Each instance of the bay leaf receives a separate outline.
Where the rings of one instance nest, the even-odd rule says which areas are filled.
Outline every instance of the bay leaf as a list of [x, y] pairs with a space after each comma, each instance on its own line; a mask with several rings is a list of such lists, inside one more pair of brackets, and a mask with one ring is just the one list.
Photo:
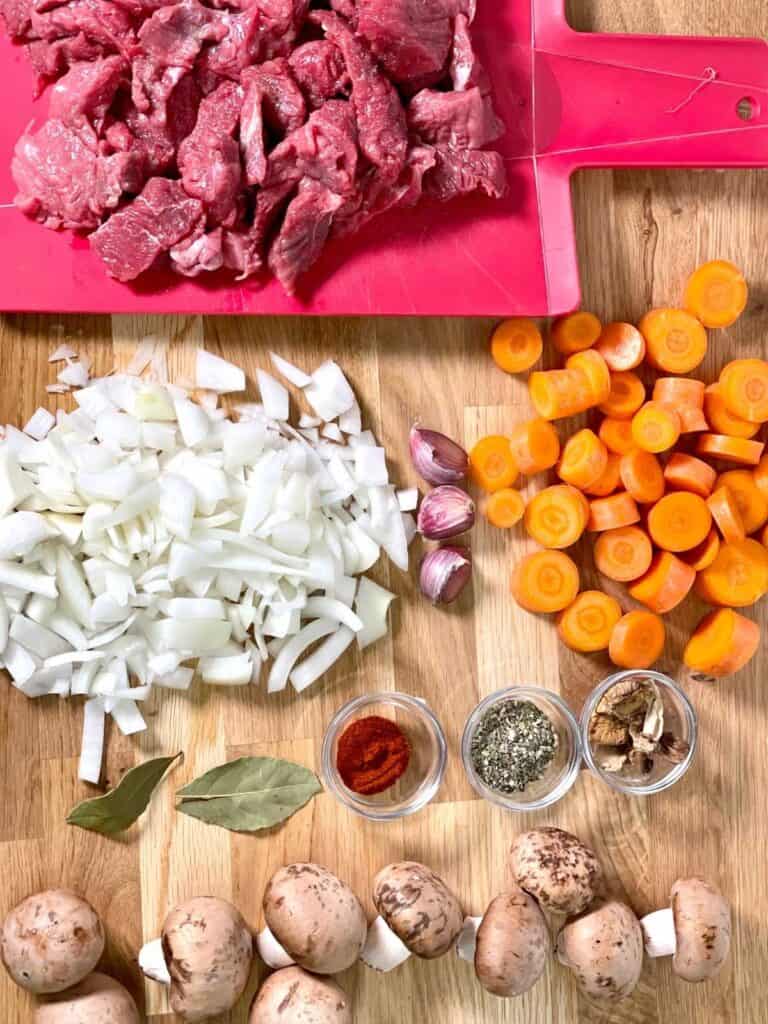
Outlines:
[[101, 796], [85, 800], [75, 806], [66, 819], [68, 824], [105, 834], [114, 834], [127, 830], [146, 809], [154, 791], [169, 768], [182, 754], [153, 758], [129, 770], [114, 789]]
[[322, 789], [318, 779], [309, 769], [295, 763], [269, 757], [250, 757], [246, 756], [211, 769], [178, 791], [177, 810], [207, 823], [239, 832], [253, 832], [272, 827], [288, 819]]

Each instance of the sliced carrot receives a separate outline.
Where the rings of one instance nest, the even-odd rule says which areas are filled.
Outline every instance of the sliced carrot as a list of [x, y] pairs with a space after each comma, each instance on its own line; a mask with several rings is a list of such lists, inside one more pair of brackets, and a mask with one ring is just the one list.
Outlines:
[[552, 326], [551, 335], [555, 348], [562, 354], [569, 355], [589, 348], [597, 342], [602, 330], [601, 322], [595, 315], [588, 312], [578, 312], [557, 319]]
[[748, 301], [748, 286], [741, 271], [732, 262], [721, 260], [704, 263], [689, 277], [685, 289], [685, 307], [708, 328], [723, 328], [731, 326], [742, 314]]
[[596, 652], [607, 648], [614, 629], [622, 614], [621, 607], [615, 599], [601, 591], [589, 590], [579, 594], [570, 606], [561, 612], [557, 619], [559, 637], [571, 650], [587, 653]]
[[552, 420], [579, 414], [591, 408], [596, 402], [585, 374], [576, 369], [562, 369], [564, 370], [536, 371], [529, 376], [528, 386], [531, 399], [538, 415], [547, 420]]
[[610, 372], [606, 363], [600, 354], [592, 349], [571, 355], [566, 361], [566, 368], [577, 371], [582, 373], [586, 379], [594, 404], [598, 405], [607, 401], [611, 390]]
[[702, 435], [698, 440], [696, 449], [698, 453], [724, 461], [744, 465], [757, 466], [760, 461], [765, 446], [763, 442], [724, 435], [707, 433]]
[[602, 575], [619, 582], [630, 582], [642, 576], [649, 568], [653, 553], [651, 542], [646, 532], [636, 525], [605, 531], [597, 539], [594, 549], [595, 566]]
[[579, 589], [579, 574], [576, 565], [569, 556], [560, 551], [539, 551], [526, 556], [516, 565], [512, 575], [511, 590], [515, 601], [522, 607], [531, 612], [548, 613], [558, 612], [570, 605], [577, 596]]
[[683, 656], [684, 664], [691, 670], [717, 679], [737, 672], [749, 662], [758, 649], [760, 641], [760, 631], [757, 624], [729, 608], [723, 608], [708, 613], [698, 624], [685, 648]]
[[720, 539], [716, 531], [712, 529], [704, 540], [694, 548], [681, 554], [681, 558], [695, 570], [698, 572], [708, 567], [716, 558], [720, 548]]
[[608, 457], [607, 448], [592, 430], [583, 429], [572, 436], [563, 447], [562, 454], [557, 470], [558, 476], [567, 483], [582, 490], [587, 489], [601, 478], [607, 467]]
[[704, 327], [694, 316], [683, 310], [667, 308], [653, 310], [645, 315], [641, 321], [639, 328], [645, 339], [647, 348], [646, 357], [651, 366], [660, 371], [678, 374], [687, 373], [699, 366], [707, 353], [707, 336]]
[[716, 487], [712, 495], [706, 500], [713, 518], [725, 542], [734, 542], [742, 540], [747, 536], [743, 520], [735, 498], [727, 486]]
[[525, 509], [525, 501], [520, 492], [512, 488], [503, 488], [491, 494], [485, 503], [483, 508], [484, 514], [490, 524], [500, 528], [507, 529], [512, 527], [522, 519]]
[[681, 426], [681, 434], [706, 431], [710, 428], [702, 409], [691, 406], [683, 406], [676, 410], [680, 418]]
[[723, 398], [722, 389], [719, 383], [710, 384], [705, 390], [704, 403], [704, 410], [710, 429], [720, 434], [748, 439], [754, 437], [761, 427], [758, 423], [752, 423], [732, 414], [728, 409]]
[[598, 435], [608, 449], [616, 454], [622, 455], [636, 448], [632, 435], [632, 429], [631, 420], [622, 420], [610, 417], [603, 420], [598, 431]]
[[665, 646], [666, 632], [663, 620], [655, 613], [643, 610], [634, 610], [624, 614], [615, 627], [611, 636], [608, 649], [611, 662], [620, 667], [630, 669], [648, 669], [661, 657]]
[[478, 441], [469, 453], [470, 474], [474, 482], [485, 491], [491, 492], [512, 486], [517, 477], [518, 469], [507, 437], [499, 435], [489, 435]]
[[588, 515], [588, 506], [582, 495], [573, 487], [563, 484], [545, 488], [530, 500], [525, 511], [525, 526], [528, 533], [543, 547], [558, 549], [569, 547], [580, 538], [586, 526]]
[[717, 480], [717, 487], [726, 487], [731, 495], [739, 512], [746, 534], [752, 534], [761, 528], [768, 520], [768, 495], [759, 487], [754, 473], [747, 470], [730, 470], [720, 475]]
[[638, 448], [621, 457], [620, 470], [621, 479], [625, 489], [637, 502], [647, 504], [656, 502], [663, 497], [665, 489], [664, 473], [658, 459], [651, 453]]
[[740, 359], [728, 363], [721, 373], [719, 381], [721, 391], [726, 407], [731, 414], [741, 419], [756, 423], [768, 422], [768, 363], [760, 359]]
[[705, 539], [712, 527], [712, 514], [705, 500], [699, 496], [690, 492], [680, 491], [671, 493], [661, 498], [650, 510], [647, 524], [650, 535], [655, 544], [662, 549], [676, 553], [689, 550], [695, 547]]
[[645, 340], [640, 332], [634, 325], [623, 322], [613, 322], [605, 325], [594, 349], [602, 355], [610, 369], [618, 372], [631, 370], [639, 366], [645, 358], [646, 348]]
[[587, 529], [592, 532], [596, 532], [614, 529], [632, 525], [640, 520], [640, 515], [636, 504], [633, 498], [624, 491], [609, 497], [596, 499], [589, 503], [590, 514]]
[[763, 528], [760, 534], [760, 541], [764, 547], [768, 548], [768, 524]]
[[607, 400], [599, 405], [599, 410], [607, 416], [622, 419], [631, 418], [634, 414], [644, 403], [646, 394], [644, 385], [638, 376], [630, 371], [610, 373], [611, 390]]
[[768, 497], [768, 455], [764, 455], [753, 471], [753, 478], [756, 485], [765, 496]]
[[732, 607], [741, 607], [752, 605], [768, 592], [768, 550], [757, 541], [749, 538], [723, 544], [715, 560], [705, 569], [698, 574], [695, 591], [704, 600], [711, 604]]
[[522, 473], [529, 475], [544, 471], [553, 467], [558, 461], [560, 454], [560, 442], [557, 432], [550, 422], [540, 417], [517, 425], [511, 430], [509, 440], [512, 452]]
[[664, 470], [664, 477], [668, 485], [673, 489], [687, 491], [698, 495], [703, 498], [708, 498], [714, 486], [717, 474], [713, 468], [703, 461], [693, 456], [675, 451], [670, 457]]
[[690, 591], [696, 579], [696, 571], [681, 559], [670, 552], [663, 551], [656, 554], [647, 573], [628, 588], [629, 593], [633, 598], [659, 614], [666, 614], [682, 602]]
[[677, 412], [657, 402], [652, 401], [645, 404], [635, 415], [632, 420], [632, 437], [637, 447], [653, 453], [658, 453], [669, 450], [677, 443], [681, 432], [681, 425], [680, 418]]
[[676, 377], [661, 377], [656, 380], [653, 391], [653, 400], [677, 409], [684, 406], [692, 406], [699, 409], [703, 408], [705, 392], [705, 386], [704, 382], [690, 378]]
[[586, 493], [594, 497], [606, 497], [612, 494], [620, 485], [620, 466], [621, 456], [612, 452], [608, 452], [608, 459], [605, 471], [601, 478], [588, 488], [584, 488]]
[[543, 341], [541, 333], [534, 321], [528, 318], [521, 317], [508, 319], [500, 323], [493, 332], [491, 339], [491, 354], [494, 361], [505, 372], [515, 374], [527, 371], [540, 359], [543, 348]]

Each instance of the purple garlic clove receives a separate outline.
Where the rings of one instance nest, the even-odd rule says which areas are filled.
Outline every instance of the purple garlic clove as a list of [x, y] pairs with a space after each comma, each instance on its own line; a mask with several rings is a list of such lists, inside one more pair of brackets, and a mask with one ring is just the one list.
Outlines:
[[451, 538], [467, 531], [475, 524], [475, 504], [466, 492], [457, 487], [445, 485], [435, 488], [424, 497], [419, 508], [417, 526], [420, 533], [427, 539], [438, 540]]
[[462, 447], [442, 433], [414, 425], [410, 431], [409, 444], [412, 462], [416, 470], [424, 480], [434, 485], [458, 483], [466, 477], [468, 470], [468, 455]]
[[471, 553], [468, 548], [460, 546], [446, 546], [429, 552], [423, 559], [420, 571], [420, 588], [423, 594], [434, 603], [450, 603], [456, 600], [472, 576]]

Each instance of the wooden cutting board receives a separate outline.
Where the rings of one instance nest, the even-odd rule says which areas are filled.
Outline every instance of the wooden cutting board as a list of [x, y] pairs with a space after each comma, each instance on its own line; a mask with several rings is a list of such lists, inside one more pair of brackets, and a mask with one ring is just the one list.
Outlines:
[[[123, 840], [108, 840], [64, 825], [67, 810], [91, 791], [76, 781], [81, 712], [72, 702], [30, 701], [0, 681], [0, 914], [29, 892], [60, 884], [81, 890], [98, 907], [110, 934], [106, 968], [130, 987], [154, 1024], [173, 1022], [157, 990], [140, 984], [134, 956], [142, 941], [155, 935], [167, 909], [186, 897], [206, 893], [233, 900], [255, 928], [261, 925], [260, 899], [267, 879], [276, 866], [302, 858], [319, 861], [349, 880], [371, 911], [369, 883], [378, 867], [403, 856], [423, 860], [445, 876], [471, 912], [479, 913], [505, 885], [505, 851], [517, 830], [553, 823], [575, 831], [598, 850], [613, 891], [642, 914], [663, 905], [672, 881], [695, 871], [719, 882], [735, 906], [733, 957], [717, 982], [693, 988], [675, 979], [667, 962], [647, 965], [633, 998], [612, 1009], [592, 1006], [579, 996], [567, 973], [553, 962], [533, 993], [507, 1003], [482, 994], [469, 967], [450, 957], [435, 963], [410, 962], [389, 978], [356, 969], [340, 980], [355, 1000], [357, 1024], [431, 1020], [446, 1024], [619, 1024], [763, 1024], [768, 1006], [765, 827], [768, 816], [768, 772], [764, 652], [738, 678], [711, 685], [682, 680], [699, 713], [701, 736], [697, 763], [679, 787], [646, 801], [621, 797], [584, 773], [566, 800], [540, 815], [511, 817], [477, 800], [462, 775], [457, 746], [466, 716], [481, 697], [512, 682], [532, 681], [560, 691], [577, 711], [587, 691], [609, 671], [605, 659], [574, 657], [558, 645], [550, 622], [522, 613], [510, 601], [507, 583], [511, 564], [529, 545], [518, 531], [506, 536], [480, 524], [472, 536], [477, 567], [474, 594], [449, 611], [437, 611], [418, 598], [412, 580], [383, 568], [379, 577], [398, 593], [392, 638], [343, 661], [331, 677], [301, 698], [267, 698], [262, 689], [159, 694], [152, 708], [150, 730], [137, 744], [110, 734], [107, 776], [112, 783], [141, 757], [184, 749], [186, 757], [139, 825]], [[469, 443], [484, 432], [501, 431], [529, 412], [524, 385], [494, 370], [486, 351], [489, 322], [452, 320], [190, 320], [15, 316], [0, 320], [0, 421], [22, 423], [45, 400], [44, 385], [56, 376], [46, 357], [63, 340], [92, 357], [99, 374], [126, 363], [136, 339], [153, 332], [171, 338], [171, 367], [181, 373], [199, 344], [238, 363], [252, 376], [269, 347], [307, 367], [332, 354], [348, 371], [365, 405], [365, 416], [391, 452], [399, 480], [414, 481], [407, 459], [406, 431], [416, 417]], [[698, 261], [717, 256], [740, 262], [754, 286], [750, 308], [736, 329], [713, 334], [705, 371], [710, 378], [734, 355], [767, 355], [768, 178], [758, 173], [599, 173], [578, 180], [576, 202], [586, 305], [609, 318], [637, 319], [648, 307], [676, 301], [685, 275]], [[373, 826], [351, 816], [323, 794], [285, 826], [265, 836], [235, 836], [172, 813], [172, 790], [215, 763], [244, 754], [274, 754], [316, 767], [324, 726], [337, 706], [364, 690], [397, 688], [427, 698], [442, 721], [450, 742], [450, 766], [436, 803], [405, 823]], [[703, 24], [712, 34], [768, 35], [767, 9], [754, 1], [686, 0], [637, 5], [627, 0], [578, 0], [572, 16], [579, 29], [680, 33]], [[670, 617], [671, 648], [662, 668], [677, 676], [681, 643], [702, 610], [692, 601]], [[0, 1019], [6, 1024], [28, 1024], [32, 1003], [3, 976], [0, 980]], [[585, 584], [597, 584], [587, 547], [582, 550]], [[248, 1004], [219, 1022], [245, 1024]], [[765, 609], [750, 611], [766, 626]]]

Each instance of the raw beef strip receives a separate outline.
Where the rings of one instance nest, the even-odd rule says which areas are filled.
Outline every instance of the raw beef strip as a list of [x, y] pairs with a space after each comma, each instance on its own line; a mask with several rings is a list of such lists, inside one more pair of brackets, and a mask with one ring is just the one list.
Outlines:
[[306, 124], [292, 133], [276, 147], [269, 156], [265, 185], [271, 187], [287, 184], [294, 185], [303, 177], [312, 178], [339, 195], [350, 196], [356, 191], [356, 178], [358, 159], [357, 136], [354, 114], [350, 102], [333, 99], [311, 115]]
[[350, 22], [353, 28], [356, 28], [357, 16], [357, 10], [355, 4], [355, 0], [330, 0], [330, 7], [337, 13]]
[[463, 92], [441, 92], [425, 89], [416, 94], [411, 100], [407, 109], [408, 125], [411, 131], [425, 142], [458, 149], [477, 149], [499, 138], [504, 133], [504, 126], [495, 114], [490, 98], [482, 95], [478, 87], [473, 87]]
[[138, 20], [142, 20], [150, 15], [160, 8], [166, 6], [174, 6], [179, 0], [111, 0], [118, 6], [122, 8]]
[[170, 250], [170, 258], [173, 269], [184, 276], [195, 277], [204, 272], [213, 272], [220, 269], [224, 263], [224, 259], [222, 247], [222, 237], [223, 231], [220, 226], [207, 234], [201, 230], [195, 231], [188, 237], [184, 239]]
[[371, 49], [391, 78], [398, 83], [406, 83], [413, 79], [436, 82], [442, 77], [449, 54], [453, 32], [449, 5], [442, 0], [357, 0], [357, 31], [368, 43]]
[[288, 294], [294, 294], [297, 279], [316, 262], [328, 238], [334, 214], [342, 204], [342, 198], [313, 179], [303, 179], [296, 196], [288, 206], [280, 231], [270, 247], [268, 260], [270, 268]]
[[264, 134], [263, 111], [263, 92], [258, 81], [249, 81], [244, 77], [245, 93], [241, 111], [240, 128], [240, 146], [243, 158], [246, 182], [250, 185], [263, 184], [267, 172], [267, 161]]
[[329, 40], [337, 45], [342, 52], [352, 85], [352, 98], [358, 127], [360, 148], [369, 161], [377, 167], [384, 181], [395, 181], [405, 162], [408, 141], [405, 114], [397, 92], [389, 80], [383, 76], [364, 44], [354, 36], [343, 20], [331, 12], [317, 11], [310, 16], [315, 23], [320, 25]]
[[469, 27], [469, 20], [466, 15], [459, 13], [455, 19], [450, 64], [450, 73], [454, 89], [458, 91], [462, 91], [473, 86], [478, 86], [485, 95], [490, 91], [490, 82], [475, 53]]
[[[66, 71], [68, 67], [76, 63], [96, 60], [104, 56], [104, 49], [102, 45], [88, 39], [83, 33], [54, 41], [40, 40], [33, 40], [26, 48], [32, 67], [42, 79], [55, 79]], [[46, 84], [42, 82], [37, 95], [42, 92]]]
[[51, 91], [49, 111], [49, 118], [71, 124], [87, 120], [98, 126], [102, 123], [119, 87], [127, 66], [122, 57], [113, 56], [92, 62], [83, 62], [72, 65], [68, 73], [57, 82]]
[[287, 59], [277, 58], [244, 70], [242, 77], [242, 83], [246, 88], [255, 83], [260, 89], [263, 97], [263, 114], [267, 126], [280, 136], [284, 136], [302, 126], [307, 118], [306, 104], [302, 93], [294, 77]]
[[287, 56], [294, 47], [295, 42], [304, 24], [309, 6], [311, 0], [255, 0], [255, 4], [261, 15], [260, 29], [261, 41], [261, 60], [282, 56]]
[[501, 155], [494, 151], [467, 150], [459, 151], [438, 146], [435, 152], [437, 158], [435, 168], [427, 173], [424, 180], [424, 190], [427, 194], [444, 202], [482, 188], [490, 197], [499, 198], [505, 194], [507, 183], [506, 171]]
[[257, 8], [253, 7], [239, 13], [223, 12], [215, 14], [216, 22], [225, 29], [225, 34], [220, 42], [204, 48], [198, 62], [197, 75], [204, 92], [209, 94], [218, 84], [221, 77], [239, 80], [241, 72], [258, 59], [261, 41], [259, 33], [260, 14]]
[[341, 95], [348, 91], [349, 83], [342, 54], [337, 47], [327, 40], [319, 40], [306, 43], [295, 49], [288, 59], [295, 79], [301, 88], [311, 109], [319, 108], [327, 100]]
[[226, 81], [201, 103], [195, 129], [180, 145], [177, 160], [185, 193], [204, 202], [209, 225], [216, 226], [225, 222], [234, 215], [242, 176], [239, 148], [231, 134], [239, 122], [241, 97], [240, 86]]
[[224, 230], [223, 243], [225, 266], [238, 272], [238, 280], [244, 279], [259, 271], [263, 265], [263, 256], [267, 237], [274, 222], [294, 188], [294, 183], [289, 181], [261, 189], [257, 192], [253, 224]]
[[83, 36], [92, 44], [99, 47], [101, 54], [127, 53], [135, 40], [131, 19], [126, 12], [108, 0], [72, 0], [72, 2], [44, 11], [33, 9], [31, 15], [32, 35], [52, 43], [67, 37]]
[[202, 202], [186, 195], [179, 182], [163, 178], [152, 178], [133, 202], [110, 217], [90, 238], [91, 246], [104, 262], [110, 275], [122, 282], [133, 280], [152, 265], [157, 257], [170, 249], [191, 233], [204, 214]]
[[181, 141], [191, 133], [196, 123], [200, 94], [196, 81], [191, 74], [186, 74], [171, 92], [162, 111], [146, 113], [139, 111], [131, 102], [118, 111], [118, 116], [124, 118], [128, 128], [145, 153], [151, 173], [164, 173], [175, 169], [177, 151]]
[[0, 16], [5, 24], [9, 37], [14, 40], [21, 40], [27, 36], [30, 28], [31, 22], [30, 18], [33, 5], [32, 0], [0, 0]]

